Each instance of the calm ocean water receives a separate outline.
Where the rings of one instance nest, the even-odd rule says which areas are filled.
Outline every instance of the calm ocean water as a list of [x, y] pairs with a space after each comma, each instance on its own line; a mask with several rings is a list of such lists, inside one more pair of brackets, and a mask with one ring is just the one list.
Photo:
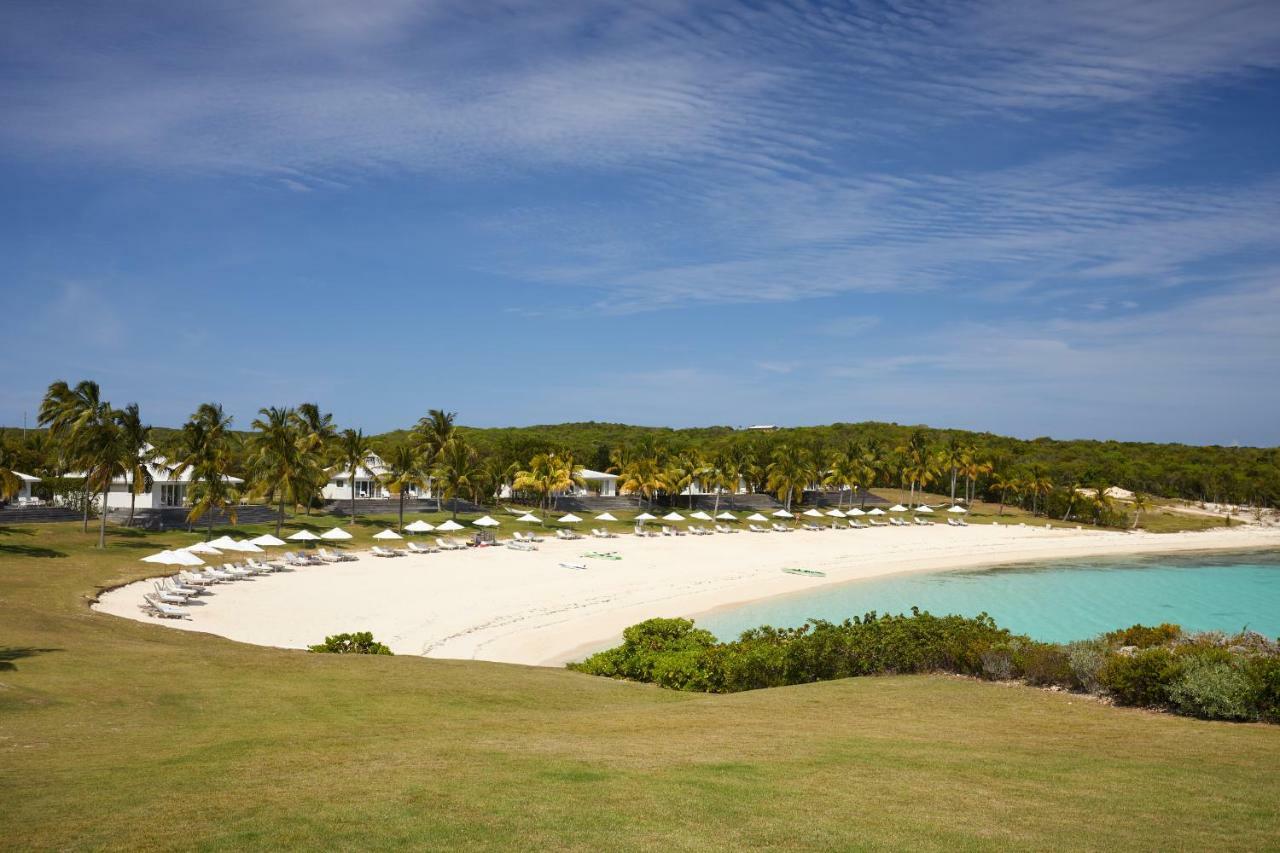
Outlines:
[[696, 621], [722, 639], [731, 639], [747, 628], [768, 624], [780, 627], [796, 626], [811, 617], [837, 621], [870, 611], [900, 613], [914, 605], [939, 615], [953, 613], [971, 616], [986, 611], [1002, 626], [1044, 641], [1062, 642], [1091, 637], [1108, 630], [1140, 623], [1172, 622], [1194, 631], [1210, 630], [1237, 631], [1246, 627], [1271, 637], [1280, 636], [1280, 552], [1253, 551], [1227, 554], [1129, 557], [1012, 565], [990, 569], [900, 576], [800, 592], [704, 616]]

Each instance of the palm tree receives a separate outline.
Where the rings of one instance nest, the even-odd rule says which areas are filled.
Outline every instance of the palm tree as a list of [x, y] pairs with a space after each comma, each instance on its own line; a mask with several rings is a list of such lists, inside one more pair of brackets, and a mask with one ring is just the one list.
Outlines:
[[[455, 422], [457, 413], [431, 408], [424, 417], [420, 418], [413, 430], [412, 439], [419, 447], [420, 454], [429, 465], [434, 463], [444, 447], [456, 434]], [[437, 491], [437, 512], [442, 509], [441, 498]]]
[[619, 490], [621, 494], [637, 494], [639, 507], [641, 499], [646, 500], [651, 508], [655, 494], [666, 486], [659, 460], [656, 456], [644, 455], [631, 457], [619, 470]]
[[482, 474], [479, 458], [475, 450], [460, 436], [454, 435], [440, 448], [434, 470], [434, 476], [439, 485], [439, 496], [447, 495], [452, 502], [452, 518], [457, 519], [457, 498], [459, 494], [474, 489]]
[[578, 473], [573, 463], [572, 455], [566, 451], [560, 454], [552, 453], [541, 453], [533, 456], [528, 469], [517, 471], [514, 478], [513, 487], [523, 491], [531, 491], [539, 495], [539, 510], [544, 509], [544, 499], [548, 508], [554, 507], [554, 495], [575, 485], [581, 485], [585, 482]]
[[155, 453], [150, 441], [152, 426], [142, 424], [138, 404], [131, 403], [117, 413], [116, 421], [121, 433], [120, 438], [124, 445], [126, 468], [124, 473], [126, 486], [130, 489], [130, 504], [128, 526], [132, 525], [135, 514], [136, 496], [147, 489], [151, 478], [149, 464], [155, 459]]
[[998, 473], [992, 478], [990, 487], [998, 491], [1000, 495], [1000, 505], [998, 515], [1002, 516], [1006, 501], [1006, 497], [1009, 492], [1016, 492], [1017, 481], [1012, 478], [1008, 478]]
[[864, 509], [868, 490], [883, 478], [889, 470], [888, 460], [884, 449], [879, 441], [872, 439], [867, 442], [862, 447], [858, 457], [860, 496], [860, 505]]
[[994, 464], [988, 460], [980, 460], [978, 456], [979, 450], [971, 445], [963, 449], [961, 471], [966, 479], [966, 499], [970, 504], [976, 496], [976, 487], [978, 478], [983, 474], [990, 473], [994, 468]]
[[1151, 502], [1146, 494], [1139, 492], [1134, 492], [1132, 496], [1131, 501], [1134, 511], [1134, 519], [1132, 529], [1137, 529], [1139, 525], [1139, 520], [1142, 512], [1150, 508]]
[[1024, 482], [1025, 492], [1032, 497], [1032, 516], [1038, 515], [1038, 506], [1040, 498], [1045, 497], [1053, 491], [1054, 485], [1041, 466], [1037, 465], [1032, 468], [1030, 476]]
[[17, 476], [18, 458], [18, 451], [8, 442], [0, 441], [0, 501], [7, 501], [16, 496], [22, 487], [22, 480]]
[[[88, 483], [87, 470], [93, 463], [89, 451], [94, 432], [100, 430], [111, 418], [111, 406], [101, 399], [99, 383], [87, 380], [79, 382], [73, 390], [65, 381], [59, 380], [49, 385], [40, 407], [38, 417], [40, 425], [48, 427], [50, 436], [56, 444], [66, 467], [79, 469], [86, 472], [86, 495], [82, 531], [87, 532], [91, 488]], [[103, 513], [106, 509], [106, 498], [104, 492]]]
[[259, 409], [259, 417], [250, 424], [257, 431], [249, 441], [249, 466], [253, 479], [253, 488], [268, 499], [274, 496], [278, 497], [276, 536], [280, 535], [283, 522], [286, 497], [291, 495], [295, 502], [306, 493], [312, 482], [311, 473], [303, 459], [302, 440], [298, 427], [297, 411], [290, 409], [271, 407]]
[[802, 496], [804, 488], [813, 478], [815, 466], [808, 450], [781, 444], [775, 449], [768, 471], [767, 488], [783, 501], [786, 509], [790, 511], [793, 499], [798, 494]]
[[299, 405], [294, 416], [300, 451], [300, 462], [312, 475], [305, 501], [306, 514], [310, 516], [314, 497], [320, 492], [327, 477], [326, 468], [332, 457], [338, 434], [331, 414], [322, 412], [316, 403], [304, 403]]
[[908, 506], [915, 502], [915, 487], [918, 482], [922, 489], [933, 478], [936, 468], [933, 456], [928, 447], [923, 431], [915, 430], [909, 438], [907, 443], [898, 449], [901, 461], [901, 475], [903, 480], [909, 482], [911, 495]]
[[944, 469], [950, 469], [950, 501], [953, 506], [956, 500], [955, 495], [958, 476], [962, 468], [968, 460], [969, 455], [966, 449], [962, 445], [958, 436], [952, 436], [948, 442], [939, 453], [938, 460]]
[[428, 477], [428, 472], [418, 448], [410, 441], [402, 441], [394, 446], [382, 459], [387, 470], [379, 479], [388, 489], [399, 497], [399, 530], [403, 533], [404, 521], [404, 495], [407, 490], [417, 487], [424, 487]]
[[339, 463], [346, 470], [350, 471], [351, 507], [351, 517], [353, 524], [356, 518], [356, 478], [361, 467], [365, 466], [372, 451], [370, 442], [361, 430], [346, 429], [339, 435], [337, 443], [337, 452]]
[[230, 479], [235, 453], [235, 440], [229, 429], [233, 419], [224, 413], [220, 404], [204, 402], [183, 426], [167, 455], [171, 463], [170, 475], [179, 477], [189, 472], [191, 510], [188, 514], [189, 525], [208, 515], [207, 538], [212, 537], [214, 511], [222, 509], [234, 525], [239, 496]]

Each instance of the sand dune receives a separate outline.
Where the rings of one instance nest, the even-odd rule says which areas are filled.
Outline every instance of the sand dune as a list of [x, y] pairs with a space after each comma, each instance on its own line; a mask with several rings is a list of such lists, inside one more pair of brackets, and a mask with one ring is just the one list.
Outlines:
[[[1091, 556], [1280, 546], [1280, 530], [1249, 527], [1167, 535], [980, 525], [961, 529], [937, 525], [930, 527], [729, 535], [544, 542], [536, 552], [518, 552], [502, 547], [385, 559], [362, 555], [359, 561], [300, 569], [214, 587], [216, 593], [189, 608], [192, 620], [160, 620], [142, 614], [139, 605], [151, 582], [135, 583], [104, 594], [95, 610], [184, 630], [203, 631], [254, 644], [301, 648], [336, 632], [369, 630], [398, 654], [554, 665], [616, 642], [624, 627], [650, 617], [688, 615], [810, 587], [905, 572], [946, 570], [1012, 562]], [[780, 572], [786, 566], [826, 571], [826, 578], [801, 577]], [[615, 551], [623, 558], [615, 561], [583, 557], [588, 551]], [[562, 561], [588, 565], [584, 572], [561, 567]]]

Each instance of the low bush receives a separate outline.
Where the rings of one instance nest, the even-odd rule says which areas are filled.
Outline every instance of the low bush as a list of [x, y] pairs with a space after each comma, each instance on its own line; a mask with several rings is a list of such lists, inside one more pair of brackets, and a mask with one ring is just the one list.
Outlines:
[[1084, 690], [1090, 693], [1100, 693], [1103, 688], [1099, 673], [1106, 662], [1108, 651], [1106, 643], [1100, 640], [1085, 640], [1071, 643], [1066, 646], [1066, 652], [1075, 682]]
[[1154, 647], [1140, 650], [1131, 654], [1114, 654], [1108, 657], [1099, 673], [1099, 679], [1103, 687], [1120, 704], [1150, 707], [1167, 704], [1169, 687], [1181, 674], [1182, 664], [1170, 650], [1162, 647]]
[[1254, 712], [1258, 719], [1274, 723], [1280, 723], [1280, 657], [1255, 657], [1246, 661], [1242, 669], [1250, 682]]
[[1209, 719], [1234, 720], [1246, 720], [1255, 718], [1254, 687], [1248, 675], [1236, 664], [1210, 656], [1192, 658], [1183, 664], [1181, 675], [1168, 687], [1168, 698], [1172, 705], [1183, 714]]
[[1059, 644], [1033, 642], [1023, 645], [1015, 657], [1015, 663], [1018, 675], [1030, 684], [1040, 686], [1059, 686], [1069, 688], [1075, 688], [1080, 684], [1075, 677], [1067, 651]]
[[1183, 634], [1179, 625], [1164, 623], [1158, 626], [1152, 627], [1136, 624], [1128, 628], [1113, 631], [1103, 635], [1103, 640], [1114, 647], [1135, 647], [1141, 649], [1165, 645], [1179, 638]]
[[385, 645], [374, 640], [371, 632], [356, 632], [333, 635], [326, 637], [324, 643], [310, 646], [309, 651], [316, 653], [392, 655], [391, 650]]

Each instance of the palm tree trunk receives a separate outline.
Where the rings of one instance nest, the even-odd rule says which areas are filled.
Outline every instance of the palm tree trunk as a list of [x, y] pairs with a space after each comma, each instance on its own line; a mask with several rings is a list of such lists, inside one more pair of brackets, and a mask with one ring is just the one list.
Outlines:
[[358, 469], [353, 468], [352, 473], [352, 478], [350, 482], [351, 494], [351, 520], [353, 524], [356, 518], [356, 477]]
[[276, 536], [279, 538], [282, 528], [285, 498], [283, 489], [281, 489], [279, 497], [279, 504], [276, 531]]
[[953, 468], [951, 475], [951, 491], [950, 489], [951, 502], [954, 506], [955, 502], [955, 492], [957, 477], [957, 469]]
[[89, 515], [89, 509], [92, 497], [92, 495], [86, 487], [84, 498], [84, 504], [82, 530], [83, 533], [87, 533], [87, 526]]
[[404, 523], [403, 519], [404, 509], [404, 489], [402, 485], [399, 497], [399, 532], [403, 533]]
[[100, 527], [98, 548], [105, 549], [105, 534], [106, 520], [107, 492], [109, 488], [109, 481], [108, 485], [104, 487], [102, 498], [103, 504], [103, 510], [100, 519]]
[[134, 520], [136, 500], [136, 491], [134, 487], [134, 484], [130, 483], [130, 508], [127, 526], [131, 528]]

